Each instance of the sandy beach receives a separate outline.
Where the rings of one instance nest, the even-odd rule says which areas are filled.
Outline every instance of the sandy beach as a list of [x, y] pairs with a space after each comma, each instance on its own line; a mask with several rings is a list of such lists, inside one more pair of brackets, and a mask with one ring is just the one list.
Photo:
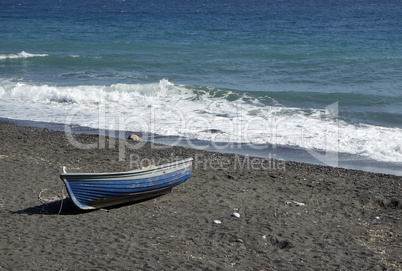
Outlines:
[[[170, 147], [141, 142], [133, 142], [84, 134], [67, 137], [65, 133], [46, 129], [17, 126], [7, 123], [0, 123], [1, 144], [0, 149], [0, 270], [402, 270], [402, 177], [299, 163], [260, 159], [232, 154], [213, 153], [179, 147]], [[80, 211], [72, 203], [59, 176], [64, 165], [68, 171], [83, 172], [125, 171], [152, 163], [167, 162], [173, 159], [194, 157], [193, 173], [190, 179], [173, 189], [171, 193], [148, 201], [89, 212]], [[71, 142], [80, 143], [81, 148]], [[241, 217], [232, 216], [237, 212]]]

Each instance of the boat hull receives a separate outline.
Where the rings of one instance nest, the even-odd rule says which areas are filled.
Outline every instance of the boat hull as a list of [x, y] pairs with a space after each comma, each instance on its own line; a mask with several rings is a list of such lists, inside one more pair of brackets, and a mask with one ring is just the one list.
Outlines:
[[180, 161], [144, 169], [126, 172], [108, 173], [62, 173], [60, 176], [66, 186], [68, 193], [75, 205], [81, 209], [97, 209], [130, 202], [143, 200], [169, 193], [173, 187], [182, 183], [190, 177], [192, 170], [192, 158]]

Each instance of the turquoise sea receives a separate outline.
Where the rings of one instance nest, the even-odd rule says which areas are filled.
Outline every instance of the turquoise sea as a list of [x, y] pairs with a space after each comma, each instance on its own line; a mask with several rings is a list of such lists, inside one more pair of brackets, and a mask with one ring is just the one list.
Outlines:
[[308, 0], [304, 1], [278, 0], [223, 1], [215, 0], [86, 1], [70, 0], [1, 0], [0, 5], [0, 118], [84, 126], [97, 129], [113, 129], [204, 140], [210, 142], [227, 142], [263, 145], [328, 152], [337, 152], [380, 162], [402, 164], [402, 0], [340, 0], [334, 1]]

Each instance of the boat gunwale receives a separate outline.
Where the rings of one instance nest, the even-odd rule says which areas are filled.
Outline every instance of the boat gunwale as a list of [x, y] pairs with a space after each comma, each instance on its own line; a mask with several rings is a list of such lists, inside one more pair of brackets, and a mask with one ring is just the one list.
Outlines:
[[164, 169], [172, 168], [177, 167], [183, 164], [192, 162], [194, 158], [187, 158], [185, 159], [169, 163], [158, 165], [147, 168], [148, 167], [133, 170], [129, 171], [113, 172], [89, 173], [88, 172], [80, 173], [81, 172], [74, 173], [70, 173], [64, 172], [60, 174], [60, 177], [64, 180], [63, 176], [64, 177], [69, 178], [67, 177], [83, 176], [94, 177], [98, 176], [103, 177], [110, 176], [131, 175], [139, 174], [144, 173], [156, 171]]

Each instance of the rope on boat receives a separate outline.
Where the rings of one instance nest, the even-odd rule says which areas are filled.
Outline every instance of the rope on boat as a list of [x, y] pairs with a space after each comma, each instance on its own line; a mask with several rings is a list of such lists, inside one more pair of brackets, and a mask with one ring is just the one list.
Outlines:
[[66, 197], [64, 194], [64, 186], [62, 189], [61, 195], [51, 196], [42, 196], [42, 193], [48, 190], [47, 188], [46, 188], [41, 191], [40, 192], [38, 196], [39, 201], [43, 204], [42, 209], [40, 212], [43, 213], [48, 213], [45, 209], [46, 206], [49, 205], [56, 203], [57, 201], [61, 201], [60, 206], [60, 208], [58, 214], [62, 213], [61, 212], [64, 200]]
[[63, 205], [64, 200], [66, 197], [64, 195], [64, 190], [62, 187], [62, 197], [60, 207], [58, 214], [59, 215], [60, 215]]

